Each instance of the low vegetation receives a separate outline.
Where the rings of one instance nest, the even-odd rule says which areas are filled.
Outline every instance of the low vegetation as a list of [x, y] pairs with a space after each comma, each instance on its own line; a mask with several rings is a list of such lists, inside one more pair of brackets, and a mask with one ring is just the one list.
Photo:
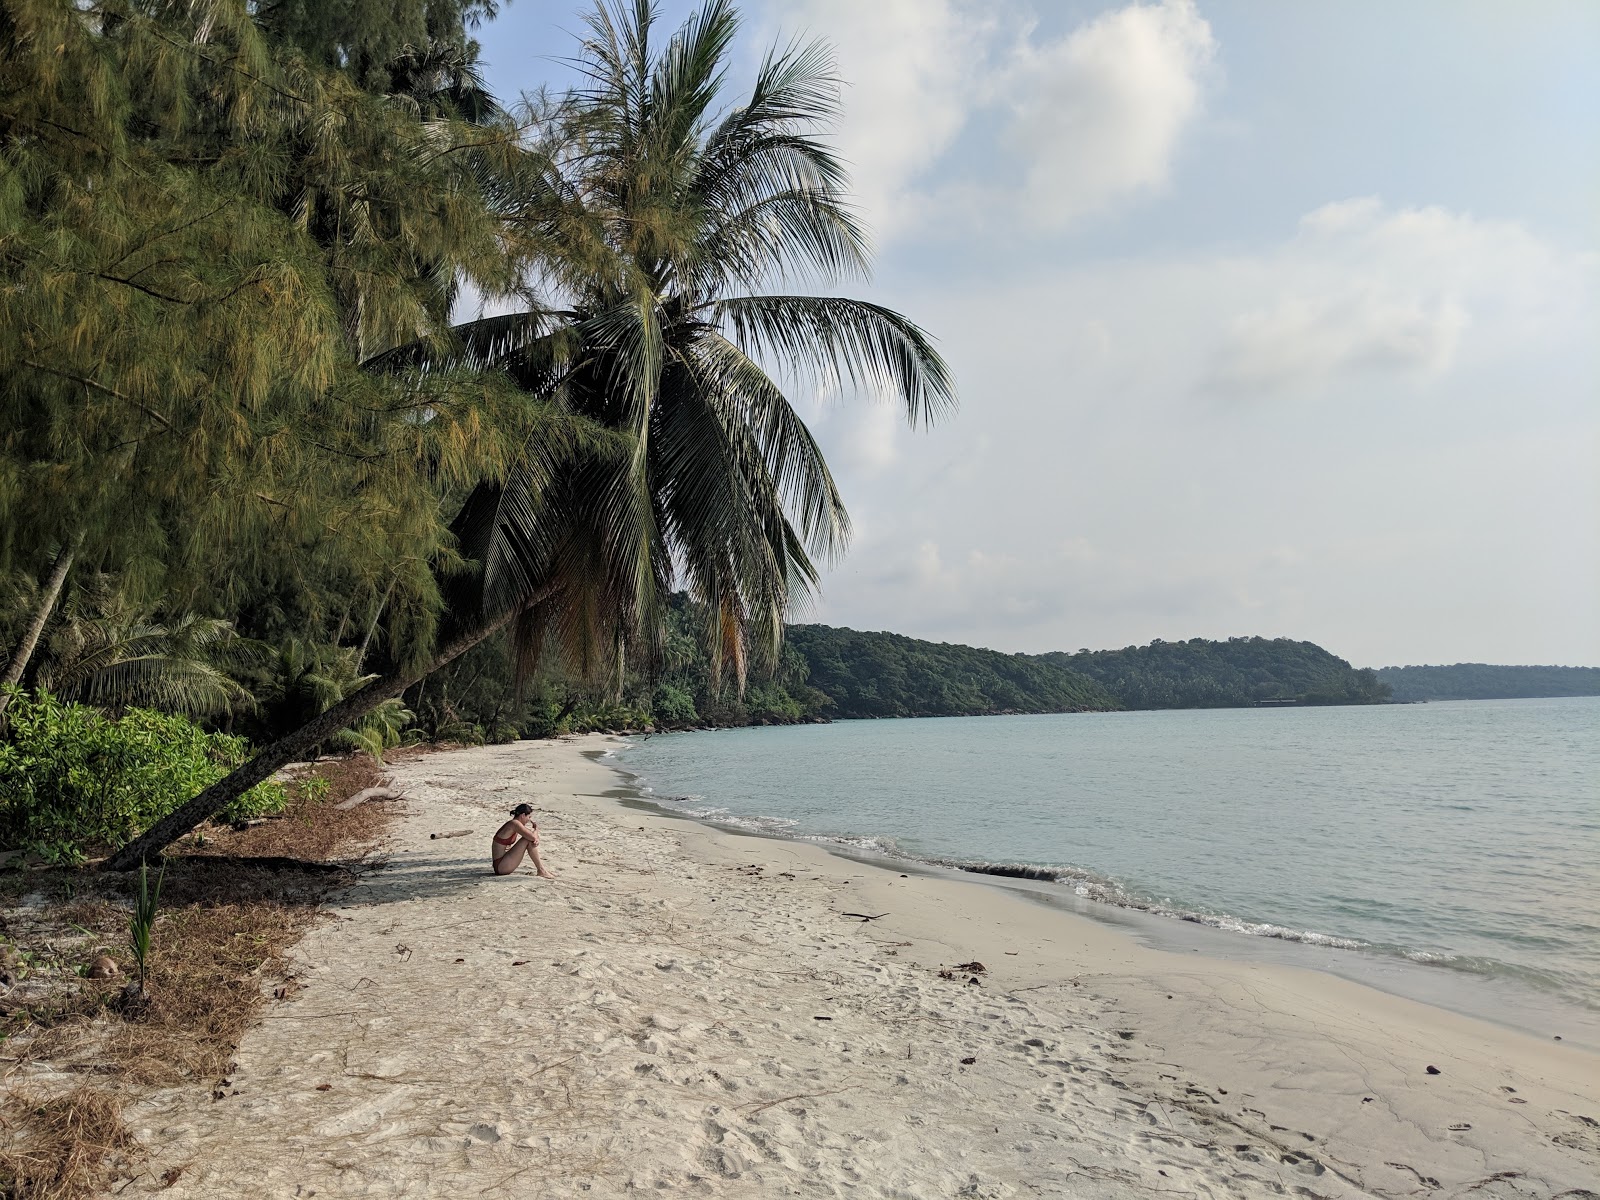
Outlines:
[[[327, 894], [354, 881], [353, 864], [378, 838], [390, 814], [380, 802], [342, 810], [337, 804], [382, 778], [380, 767], [366, 755], [323, 763], [288, 786], [284, 812], [240, 829], [214, 825], [182, 841], [168, 856], [150, 920], [144, 996], [129, 988], [139, 877], [41, 866], [0, 872], [0, 1048], [6, 1067], [7, 1098], [0, 1110], [0, 1196], [72, 1198], [96, 1195], [119, 1175], [137, 1168], [138, 1146], [120, 1122], [121, 1107], [142, 1088], [176, 1086], [225, 1086], [237, 1042], [266, 1006], [294, 991], [286, 954], [312, 925]], [[76, 1075], [92, 1081], [65, 1090], [50, 1081]]]
[[[245, 759], [249, 747], [242, 738], [205, 730], [184, 716], [134, 708], [117, 715], [76, 703], [64, 703], [44, 692], [20, 694], [12, 688], [13, 698], [0, 721], [0, 846], [58, 864], [74, 864], [119, 845]], [[222, 815], [226, 821], [282, 813], [290, 798], [283, 784], [268, 781], [248, 791]]]

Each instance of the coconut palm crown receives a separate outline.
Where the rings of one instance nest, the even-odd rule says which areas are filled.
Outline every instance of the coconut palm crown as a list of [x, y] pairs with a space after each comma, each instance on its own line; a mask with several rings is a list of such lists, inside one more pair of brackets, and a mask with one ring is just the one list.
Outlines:
[[824, 138], [838, 112], [839, 88], [829, 50], [814, 42], [769, 50], [742, 105], [718, 110], [738, 17], [727, 0], [710, 0], [662, 46], [655, 45], [656, 12], [648, 0], [602, 2], [592, 11], [578, 61], [587, 83], [542, 119], [529, 150], [531, 170], [505, 202], [507, 238], [536, 268], [528, 289], [546, 302], [527, 311], [460, 325], [452, 352], [432, 358], [501, 366], [523, 386], [631, 439], [632, 453], [558, 459], [549, 447], [531, 449], [520, 473], [477, 491], [457, 528], [482, 554], [486, 608], [527, 604], [519, 629], [524, 648], [536, 651], [550, 632], [580, 668], [615, 667], [629, 643], [653, 645], [660, 600], [681, 586], [702, 606], [716, 670], [730, 665], [742, 686], [747, 658], [771, 661], [787, 609], [817, 584], [817, 563], [841, 552], [850, 533], [847, 513], [823, 455], [779, 380], [899, 400], [913, 426], [932, 420], [955, 405], [951, 374], [925, 334], [904, 316], [865, 301], [813, 294], [807, 289], [868, 274], [869, 242], [846, 196], [846, 172]]

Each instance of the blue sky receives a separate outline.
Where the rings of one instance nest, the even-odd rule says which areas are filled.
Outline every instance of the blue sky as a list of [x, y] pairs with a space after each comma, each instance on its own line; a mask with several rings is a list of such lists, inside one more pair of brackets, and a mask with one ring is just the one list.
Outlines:
[[[1004, 0], [750, 0], [730, 93], [774, 37], [820, 36], [837, 50], [846, 106], [836, 137], [881, 250], [874, 280], [848, 290], [907, 312], [936, 336], [958, 374], [962, 411], [929, 434], [909, 432], [871, 398], [795, 396], [836, 465], [858, 532], [811, 615], [829, 622], [1025, 651], [1255, 633], [1310, 638], [1362, 665], [1463, 660], [1600, 664], [1600, 201], [1600, 4], [1555, 2], [1031, 3]], [[518, 0], [477, 33], [498, 95], [565, 83], [581, 20], [577, 0]], [[674, 28], [691, 5], [662, 3], [662, 23]]]

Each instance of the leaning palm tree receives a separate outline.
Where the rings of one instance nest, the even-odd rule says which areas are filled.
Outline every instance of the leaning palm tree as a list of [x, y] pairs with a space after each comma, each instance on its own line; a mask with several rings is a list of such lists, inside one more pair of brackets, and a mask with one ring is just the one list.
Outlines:
[[846, 173], [823, 139], [838, 111], [838, 85], [825, 47], [796, 43], [768, 54], [744, 104], [717, 110], [738, 17], [728, 0], [711, 0], [657, 50], [652, 4], [600, 2], [590, 15], [580, 58], [588, 83], [542, 118], [519, 167], [499, 181], [506, 247], [531, 265], [529, 292], [543, 303], [457, 327], [447, 344], [421, 344], [386, 353], [369, 364], [372, 370], [426, 372], [475, 368], [505, 373], [535, 401], [572, 415], [572, 427], [601, 435], [536, 437], [512, 472], [471, 492], [454, 524], [462, 555], [479, 569], [443, 582], [450, 607], [435, 655], [419, 666], [390, 670], [198, 796], [112, 857], [113, 869], [130, 869], [300, 752], [510, 624], [523, 669], [549, 644], [585, 675], [617, 670], [630, 648], [653, 649], [667, 592], [681, 585], [700, 603], [715, 665], [743, 677], [748, 660], [774, 656], [787, 608], [818, 581], [817, 562], [843, 551], [850, 526], [828, 464], [778, 378], [892, 395], [915, 425], [951, 408], [955, 394], [946, 366], [920, 329], [901, 315], [867, 302], [813, 294], [807, 287], [867, 273], [868, 242], [846, 197]]

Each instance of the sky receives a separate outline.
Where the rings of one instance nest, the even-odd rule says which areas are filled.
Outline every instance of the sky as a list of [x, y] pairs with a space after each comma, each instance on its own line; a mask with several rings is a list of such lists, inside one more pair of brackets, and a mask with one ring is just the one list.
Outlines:
[[[834, 134], [877, 248], [874, 276], [839, 291], [899, 309], [932, 333], [956, 374], [961, 409], [929, 431], [908, 430], [896, 409], [869, 396], [792, 394], [832, 462], [856, 527], [853, 542], [803, 619], [1032, 653], [1253, 634], [1312, 640], [1360, 666], [1467, 661], [1600, 665], [1600, 7], [1590, 0], [1302, 0], [1165, 0], [1130, 4], [1035, 0], [748, 0], [728, 85], [731, 104], [771, 42], [821, 38], [836, 54], [845, 107]], [[584, 0], [515, 0], [476, 32], [496, 95], [569, 84]], [[692, 5], [662, 0], [661, 22], [675, 29]]]

